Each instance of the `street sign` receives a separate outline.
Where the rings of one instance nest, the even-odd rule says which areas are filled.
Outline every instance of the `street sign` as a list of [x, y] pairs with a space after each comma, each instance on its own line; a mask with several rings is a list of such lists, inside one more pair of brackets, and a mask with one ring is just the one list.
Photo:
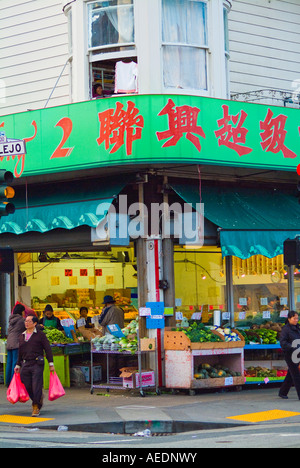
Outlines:
[[6, 142], [0, 143], [0, 157], [2, 157], [14, 155], [19, 155], [26, 154], [26, 148], [25, 141], [23, 140], [19, 140], [7, 139]]

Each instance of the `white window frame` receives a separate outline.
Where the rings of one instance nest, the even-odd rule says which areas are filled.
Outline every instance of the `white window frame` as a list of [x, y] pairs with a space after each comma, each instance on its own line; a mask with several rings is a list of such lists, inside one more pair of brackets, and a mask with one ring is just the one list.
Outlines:
[[[162, 4], [163, 0], [161, 0], [161, 12], [160, 16], [161, 32], [161, 76], [163, 92], [167, 94], [180, 94], [184, 95], [186, 94], [195, 95], [210, 96], [210, 82], [209, 75], [210, 77], [209, 55], [210, 51], [209, 46], [209, 21], [208, 19], [209, 15], [208, 0], [199, 0], [199, 3], [204, 3], [206, 6], [206, 28], [207, 44], [190, 44], [178, 42], [169, 42], [163, 41], [163, 27]], [[164, 81], [164, 77], [163, 48], [168, 47], [187, 47], [206, 51], [205, 52], [206, 72], [206, 77], [207, 89], [197, 88], [199, 89], [191, 88], [177, 88], [173, 87], [165, 86]]]

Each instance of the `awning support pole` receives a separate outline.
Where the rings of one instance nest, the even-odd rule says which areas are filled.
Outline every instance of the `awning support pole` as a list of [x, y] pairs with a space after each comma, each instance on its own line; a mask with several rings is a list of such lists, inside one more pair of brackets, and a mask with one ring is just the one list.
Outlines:
[[296, 310], [295, 307], [295, 296], [294, 279], [294, 275], [295, 267], [296, 266], [292, 265], [288, 267], [288, 298], [289, 310]]
[[227, 310], [230, 314], [230, 326], [234, 328], [234, 305], [233, 284], [233, 279], [232, 260], [232, 256], [227, 256], [225, 257], [226, 279], [226, 288], [227, 306]]

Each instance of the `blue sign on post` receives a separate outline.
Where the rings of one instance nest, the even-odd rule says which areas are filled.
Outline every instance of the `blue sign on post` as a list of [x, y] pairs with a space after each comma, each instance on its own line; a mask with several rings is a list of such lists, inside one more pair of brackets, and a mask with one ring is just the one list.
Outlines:
[[146, 327], [149, 329], [161, 329], [165, 327], [164, 312], [164, 302], [147, 302], [146, 305], [147, 308], [150, 308], [151, 312], [151, 316], [146, 318]]

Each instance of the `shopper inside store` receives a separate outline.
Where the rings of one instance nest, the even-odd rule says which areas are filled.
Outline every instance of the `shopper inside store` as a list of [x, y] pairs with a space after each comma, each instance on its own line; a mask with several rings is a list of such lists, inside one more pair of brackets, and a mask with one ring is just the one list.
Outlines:
[[99, 320], [99, 324], [105, 329], [105, 334], [109, 333], [107, 326], [115, 324], [119, 326], [121, 329], [124, 328], [124, 313], [122, 309], [115, 305], [115, 301], [113, 297], [109, 295], [104, 296], [103, 305], [105, 306], [101, 314]]
[[52, 306], [48, 303], [45, 307], [43, 314], [44, 314], [43, 318], [39, 321], [39, 323], [43, 328], [46, 327], [52, 327], [64, 332], [64, 328], [61, 324], [60, 320], [56, 317], [54, 315]]

